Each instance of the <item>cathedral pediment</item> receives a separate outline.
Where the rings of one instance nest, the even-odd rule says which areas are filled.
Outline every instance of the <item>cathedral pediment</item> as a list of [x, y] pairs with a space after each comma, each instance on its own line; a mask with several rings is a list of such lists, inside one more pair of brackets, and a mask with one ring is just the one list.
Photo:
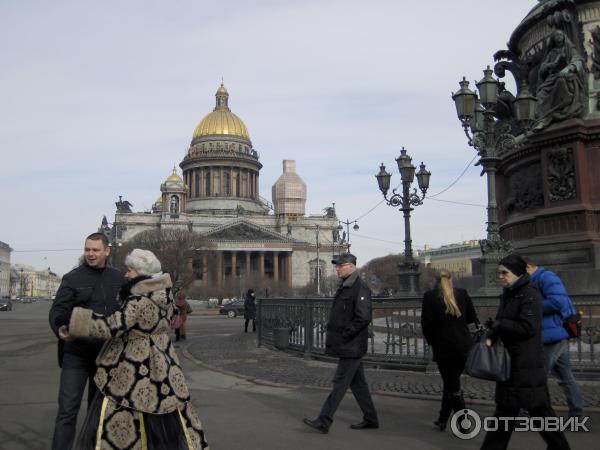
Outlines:
[[281, 242], [290, 243], [296, 241], [283, 235], [251, 223], [245, 221], [241, 221], [232, 224], [228, 224], [217, 228], [203, 235], [203, 238], [212, 241], [256, 242]]

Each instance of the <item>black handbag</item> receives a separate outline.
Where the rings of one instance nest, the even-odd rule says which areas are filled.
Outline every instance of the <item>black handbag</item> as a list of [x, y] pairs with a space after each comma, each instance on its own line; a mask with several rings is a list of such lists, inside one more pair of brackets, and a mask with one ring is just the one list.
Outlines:
[[511, 365], [511, 359], [509, 354], [503, 343], [499, 338], [490, 346], [486, 345], [486, 337], [484, 334], [471, 349], [468, 355], [465, 367], [465, 372], [470, 376], [481, 379], [495, 381], [505, 381], [510, 379]]

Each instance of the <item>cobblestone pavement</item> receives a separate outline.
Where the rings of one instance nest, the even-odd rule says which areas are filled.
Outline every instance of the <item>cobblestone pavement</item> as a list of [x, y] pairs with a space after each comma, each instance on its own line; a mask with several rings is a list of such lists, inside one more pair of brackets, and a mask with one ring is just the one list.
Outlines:
[[[334, 363], [311, 360], [269, 348], [257, 347], [255, 333], [237, 333], [206, 336], [189, 341], [187, 350], [195, 359], [213, 368], [256, 382], [325, 388], [329, 388], [335, 367]], [[436, 374], [380, 369], [367, 369], [367, 376], [372, 392], [385, 394], [439, 398], [441, 391], [441, 377]], [[474, 403], [493, 403], [495, 383], [462, 375], [462, 385], [466, 400], [471, 399]], [[586, 407], [595, 410], [600, 410], [600, 381], [581, 381], [580, 386]], [[552, 402], [560, 410], [567, 406], [563, 392], [554, 380], [550, 378], [549, 383]]]

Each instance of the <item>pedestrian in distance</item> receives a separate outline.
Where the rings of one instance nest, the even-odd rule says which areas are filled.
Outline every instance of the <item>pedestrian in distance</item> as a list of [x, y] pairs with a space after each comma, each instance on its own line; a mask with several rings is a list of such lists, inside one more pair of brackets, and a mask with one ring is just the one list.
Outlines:
[[333, 258], [332, 262], [341, 281], [333, 300], [326, 329], [326, 354], [339, 358], [337, 368], [332, 382], [333, 388], [323, 405], [318, 417], [302, 419], [305, 424], [323, 433], [327, 433], [333, 421], [333, 417], [348, 388], [350, 388], [364, 415], [361, 422], [349, 426], [353, 429], [375, 429], [379, 427], [378, 418], [365, 376], [362, 357], [366, 354], [369, 334], [368, 327], [372, 317], [371, 291], [360, 277], [356, 267], [356, 257], [348, 252]]
[[175, 341], [186, 340], [186, 325], [188, 312], [191, 312], [191, 308], [188, 302], [187, 303], [185, 292], [182, 290], [180, 290], [177, 295], [177, 301], [176, 306], [177, 314], [179, 315], [178, 326], [174, 329], [175, 333]]
[[443, 389], [441, 405], [438, 418], [434, 421], [434, 425], [444, 432], [451, 413], [465, 408], [465, 402], [461, 390], [460, 377], [464, 369], [468, 353], [473, 343], [472, 335], [469, 329], [470, 324], [478, 325], [479, 323], [472, 301], [466, 290], [453, 287], [451, 275], [448, 270], [442, 269], [435, 275], [436, 282], [435, 287], [424, 294], [422, 305], [421, 321], [423, 334], [427, 342], [433, 350], [433, 359], [437, 364], [443, 383]]
[[96, 370], [95, 360], [103, 345], [103, 341], [98, 339], [73, 339], [67, 331], [72, 309], [77, 306], [84, 306], [97, 313], [109, 315], [119, 307], [117, 296], [124, 279], [121, 272], [106, 265], [111, 250], [106, 236], [102, 233], [92, 233], [85, 239], [82, 263], [76, 268], [64, 275], [49, 312], [49, 320], [51, 328], [58, 338], [58, 358], [61, 369], [58, 398], [58, 409], [52, 443], [52, 450], [71, 450], [75, 438], [77, 417], [86, 386], [88, 386], [88, 406], [97, 390], [93, 381]]
[[532, 284], [537, 287], [542, 297], [543, 306], [542, 334], [544, 346], [545, 367], [548, 375], [554, 375], [565, 394], [569, 408], [569, 417], [581, 417], [583, 413], [583, 401], [579, 387], [572, 372], [569, 353], [569, 335], [564, 326], [564, 320], [576, 312], [564, 285], [558, 275], [542, 267], [537, 266], [530, 258], [524, 257], [527, 264], [527, 271], [531, 278]]
[[119, 295], [121, 303], [120, 308], [111, 315], [99, 314], [90, 309], [78, 307], [73, 309], [69, 325], [69, 334], [79, 338], [98, 338], [107, 341], [97, 360], [98, 367], [94, 380], [99, 391], [92, 402], [76, 444], [76, 450], [118, 450], [141, 449], [164, 450], [200, 450], [208, 448], [198, 414], [191, 402], [189, 392], [176, 351], [170, 337], [170, 322], [176, 307], [171, 293], [172, 285], [170, 275], [161, 273], [161, 264], [153, 253], [147, 250], [135, 249], [125, 258], [127, 281]]
[[[527, 410], [531, 417], [556, 417], [551, 406], [543, 355], [541, 327], [542, 319], [542, 301], [536, 288], [531, 284], [526, 262], [518, 254], [511, 254], [500, 260], [498, 267], [498, 277], [503, 288], [495, 320], [489, 319], [486, 323], [489, 329], [487, 336], [488, 344], [492, 345], [497, 339], [501, 339], [511, 358], [510, 378], [506, 381], [496, 383], [495, 401], [496, 405], [494, 417], [518, 417], [521, 409]], [[488, 431], [481, 446], [482, 450], [506, 449], [515, 426], [515, 420], [510, 420], [507, 427], [499, 427], [494, 431]], [[548, 449], [558, 450], [569, 449], [570, 447], [562, 431], [545, 431], [539, 431]]]
[[248, 289], [247, 293], [244, 299], [244, 314], [245, 322], [244, 331], [247, 332], [248, 330], [249, 321], [252, 320], [252, 331], [255, 332], [256, 330], [256, 322], [255, 324], [256, 316], [256, 312], [255, 293], [253, 289]]

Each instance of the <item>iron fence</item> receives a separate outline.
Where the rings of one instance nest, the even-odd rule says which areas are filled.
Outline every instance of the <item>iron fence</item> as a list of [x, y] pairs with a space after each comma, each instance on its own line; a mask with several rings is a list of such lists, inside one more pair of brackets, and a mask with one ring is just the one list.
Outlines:
[[[410, 368], [423, 371], [431, 360], [431, 350], [423, 338], [420, 321], [421, 311], [421, 297], [387, 297], [373, 299], [372, 321], [369, 327], [369, 345], [365, 361], [381, 367]], [[258, 300], [258, 345], [275, 345], [274, 335], [282, 331], [290, 337], [286, 341], [288, 351], [304, 354], [306, 357], [325, 358], [325, 345], [326, 325], [332, 300], [331, 298], [267, 298]], [[570, 296], [575, 306], [582, 316], [582, 337], [570, 341], [570, 354], [574, 372], [600, 374], [600, 295], [596, 294]], [[480, 321], [484, 322], [488, 317], [494, 317], [498, 304], [498, 297], [482, 296], [473, 296], [472, 299]]]

